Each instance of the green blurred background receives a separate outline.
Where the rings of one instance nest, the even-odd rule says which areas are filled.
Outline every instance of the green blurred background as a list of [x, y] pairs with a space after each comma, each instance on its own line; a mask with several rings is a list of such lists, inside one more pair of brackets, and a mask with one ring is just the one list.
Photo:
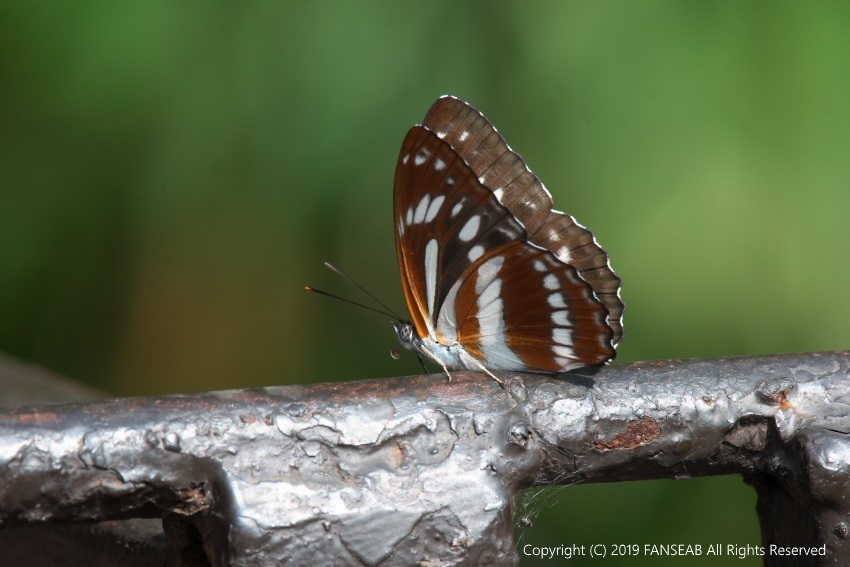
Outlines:
[[[325, 259], [336, 263], [403, 312], [391, 223], [392, 177], [402, 137], [441, 93], [457, 94], [485, 112], [552, 191], [556, 204], [593, 229], [625, 283], [626, 335], [618, 360], [737, 355], [848, 348], [847, 244], [850, 239], [850, 4], [838, 2], [622, 2], [190, 2], [2, 2], [0, 13], [0, 350], [124, 396], [364, 378], [420, 372], [413, 356], [395, 362], [387, 355], [395, 336], [382, 318], [302, 291], [305, 283], [352, 296], [356, 293], [320, 265]], [[523, 543], [547, 546], [600, 543], [759, 543], [754, 493], [736, 477], [554, 489], [536, 499], [534, 528], [520, 530]], [[760, 560], [627, 559], [605, 565], [759, 565]], [[522, 565], [549, 564], [527, 557]]]

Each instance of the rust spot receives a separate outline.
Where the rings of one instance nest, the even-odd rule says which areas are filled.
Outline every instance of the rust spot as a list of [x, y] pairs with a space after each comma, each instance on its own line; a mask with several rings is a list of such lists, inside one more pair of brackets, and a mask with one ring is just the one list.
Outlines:
[[623, 431], [615, 435], [612, 441], [608, 442], [598, 439], [593, 442], [593, 448], [599, 450], [629, 449], [647, 445], [657, 438], [662, 431], [660, 426], [655, 419], [644, 417], [636, 421], [629, 422]]
[[794, 405], [789, 399], [795, 388], [794, 384], [786, 380], [769, 380], [759, 383], [756, 393], [759, 398], [765, 402], [774, 404], [778, 406], [782, 409], [794, 408]]
[[790, 394], [793, 389], [792, 387], [787, 387], [777, 391], [773, 398], [776, 404], [778, 404], [781, 409], [786, 409], [793, 408], [794, 404], [788, 399]]
[[403, 447], [396, 443], [392, 443], [388, 448], [388, 452], [387, 459], [390, 467], [397, 468], [403, 465], [407, 456], [407, 452]]
[[29, 413], [21, 413], [16, 416], [17, 420], [22, 424], [35, 423], [44, 423], [56, 421], [60, 418], [60, 414], [39, 409], [36, 410]]

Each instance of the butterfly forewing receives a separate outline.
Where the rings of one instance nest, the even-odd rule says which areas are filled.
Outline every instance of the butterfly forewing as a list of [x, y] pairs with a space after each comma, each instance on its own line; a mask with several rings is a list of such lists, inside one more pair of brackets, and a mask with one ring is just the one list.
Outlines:
[[[609, 311], [576, 267], [559, 259], [554, 252], [530, 240], [525, 226], [534, 210], [546, 205], [536, 217], [541, 228], [551, 221], [551, 198], [518, 157], [478, 112], [463, 104], [453, 119], [444, 122], [445, 129], [432, 130], [424, 126], [413, 127], [404, 141], [396, 173], [394, 204], [398, 258], [405, 295], [418, 335], [448, 347], [458, 345], [483, 366], [494, 369], [561, 371], [580, 365], [604, 362], [614, 356], [613, 332], [608, 323]], [[505, 183], [515, 200], [539, 203], [522, 208], [525, 221], [503, 202], [504, 190], [486, 185], [479, 178], [498, 170], [501, 179], [517, 170], [517, 162], [523, 171]], [[595, 242], [586, 230], [577, 232], [578, 248]], [[526, 184], [524, 196], [517, 196], [520, 176]], [[449, 141], [454, 140], [464, 150], [460, 152]], [[478, 164], [480, 175], [468, 160]]]
[[537, 176], [531, 172], [520, 155], [513, 151], [496, 129], [479, 111], [455, 97], [445, 96], [437, 100], [429, 110], [422, 125], [435, 132], [458, 152], [468, 164], [477, 178], [490, 189], [498, 199], [525, 227], [530, 242], [548, 250], [565, 263], [572, 265], [592, 288], [597, 298], [608, 310], [608, 323], [612, 331], [612, 342], [616, 346], [622, 338], [622, 317], [624, 306], [619, 295], [621, 280], [610, 267], [607, 254], [595, 240], [591, 232], [577, 222], [569, 215], [552, 209], [553, 204], [551, 196]]
[[460, 282], [472, 263], [486, 251], [524, 237], [523, 227], [475, 177], [469, 167], [449, 145], [423, 127], [413, 127], [405, 139], [397, 169], [395, 187], [395, 209], [397, 248], [405, 295], [420, 337], [436, 333], [436, 317], [455, 283]]

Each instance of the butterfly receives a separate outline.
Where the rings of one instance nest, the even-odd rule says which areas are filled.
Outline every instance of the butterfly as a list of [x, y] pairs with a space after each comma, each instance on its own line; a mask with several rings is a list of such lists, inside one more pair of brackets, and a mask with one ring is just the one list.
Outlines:
[[501, 370], [559, 373], [583, 366], [605, 363], [613, 359], [623, 334], [622, 320], [624, 305], [620, 297], [621, 280], [611, 268], [607, 254], [591, 232], [569, 215], [553, 209], [552, 197], [542, 183], [487, 119], [476, 109], [456, 97], [443, 96], [433, 104], [422, 123], [411, 128], [403, 143], [396, 169], [394, 188], [394, 224], [398, 261], [404, 294], [412, 320], [392, 324], [401, 344], [442, 367], [450, 378], [449, 369], [481, 370], [503, 384], [491, 371]]

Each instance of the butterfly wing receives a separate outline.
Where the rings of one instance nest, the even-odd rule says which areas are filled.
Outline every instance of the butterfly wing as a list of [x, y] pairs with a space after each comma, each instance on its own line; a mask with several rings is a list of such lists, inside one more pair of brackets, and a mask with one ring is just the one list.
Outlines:
[[423, 125], [436, 133], [459, 153], [485, 185], [491, 188], [501, 204], [517, 217], [527, 230], [529, 241], [553, 253], [560, 260], [574, 267], [582, 278], [591, 286], [595, 295], [608, 311], [608, 323], [613, 333], [613, 345], [617, 345], [623, 337], [622, 320], [624, 305], [620, 297], [621, 281], [610, 265], [607, 253], [596, 241], [592, 233], [568, 214], [554, 210], [551, 195], [537, 176], [531, 172], [520, 155], [513, 151], [496, 129], [483, 114], [463, 101], [451, 96], [443, 96], [434, 103], [426, 115]]
[[523, 238], [525, 233], [523, 228], [486, 187], [482, 186], [469, 167], [450, 146], [424, 127], [416, 126], [410, 130], [403, 144], [396, 172], [394, 195], [395, 228], [398, 258], [406, 301], [419, 337], [439, 338], [436, 317], [456, 282], [460, 282], [472, 263], [485, 252]]
[[[522, 241], [518, 241], [493, 251], [471, 267], [460, 286], [454, 308], [454, 316], [458, 326], [458, 340], [470, 354], [489, 368], [559, 372], [583, 365], [602, 363], [614, 357], [613, 334], [607, 323], [607, 311], [595, 297], [589, 285], [579, 276], [573, 267], [558, 260], [552, 253]], [[448, 311], [452, 305], [446, 304], [441, 308]]]
[[[432, 124], [436, 132], [424, 125], [411, 128], [404, 142], [396, 171], [394, 205], [397, 251], [404, 292], [417, 334], [447, 346], [459, 343], [470, 356], [492, 369], [562, 371], [579, 365], [603, 362], [613, 357], [615, 332], [609, 324], [610, 313], [579, 269], [529, 237], [528, 224], [541, 241], [556, 220], [550, 216], [572, 217], [551, 211], [551, 198], [517, 155], [513, 154], [489, 122], [475, 111], [484, 122], [476, 121], [472, 131], [456, 128], [457, 117], [473, 116], [459, 112], [455, 118]], [[508, 171], [516, 173], [519, 162], [522, 171], [494, 189], [486, 183], [488, 174], [501, 181]], [[500, 159], [476, 157], [480, 151], [507, 154], [513, 169]], [[490, 132], [476, 144], [464, 144], [474, 136], [481, 137], [488, 127]], [[571, 227], [565, 227], [558, 241], [561, 248]], [[425, 122], [441, 102], [459, 101], [442, 97], [432, 108]], [[579, 236], [591, 234], [573, 221]], [[451, 137], [462, 149], [461, 153], [446, 140]], [[588, 245], [571, 243], [570, 252]], [[514, 210], [502, 201], [508, 193]], [[466, 159], [469, 152], [480, 173]], [[515, 196], [523, 182], [526, 193]], [[582, 266], [591, 275], [598, 268]], [[493, 132], [503, 144], [492, 142]], [[521, 182], [523, 172], [533, 176]], [[617, 278], [614, 294], [620, 289]]]

